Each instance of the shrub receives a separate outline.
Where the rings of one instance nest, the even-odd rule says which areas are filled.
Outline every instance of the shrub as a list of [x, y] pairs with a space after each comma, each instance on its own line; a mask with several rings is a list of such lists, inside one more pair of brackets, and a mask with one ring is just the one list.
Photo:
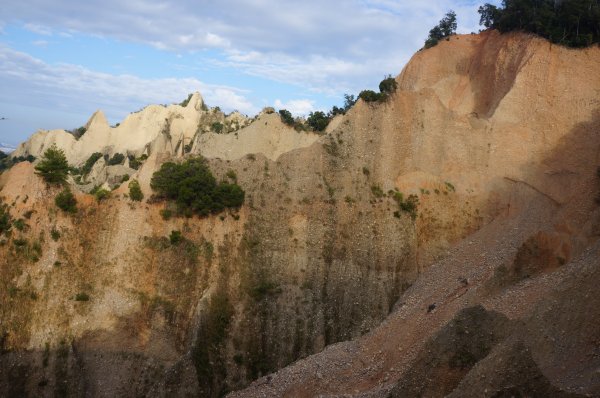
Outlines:
[[161, 209], [159, 213], [160, 213], [161, 217], [165, 220], [169, 220], [172, 216], [172, 210], [168, 209]]
[[142, 163], [145, 158], [143, 159], [141, 156], [139, 159], [137, 158], [133, 155], [128, 155], [129, 163], [129, 167], [133, 169], [138, 170]]
[[129, 183], [129, 196], [131, 200], [136, 201], [141, 201], [144, 197], [139, 183], [138, 180], [134, 179]]
[[235, 182], [237, 182], [237, 175], [234, 170], [231, 170], [231, 169], [227, 171], [226, 176], [230, 179]]
[[457, 26], [456, 13], [450, 9], [440, 23], [430, 30], [429, 35], [425, 42], [425, 48], [430, 48], [438, 44], [439, 41], [448, 37], [456, 33]]
[[75, 295], [74, 300], [77, 301], [82, 302], [86, 302], [90, 300], [90, 296], [86, 293], [84, 292], [80, 292]]
[[221, 134], [223, 131], [224, 126], [222, 123], [218, 122], [214, 122], [213, 124], [212, 122], [211, 129], [217, 134]]
[[372, 185], [371, 188], [371, 190], [374, 196], [378, 198], [380, 198], [384, 196], [384, 193], [380, 186], [376, 185]]
[[307, 124], [315, 131], [321, 132], [325, 130], [330, 121], [330, 118], [326, 116], [323, 112], [319, 111], [309, 113], [307, 120]]
[[12, 226], [11, 218], [8, 205], [3, 203], [0, 200], [0, 234], [3, 234], [8, 232], [11, 230]]
[[89, 174], [95, 164], [103, 155], [102, 153], [96, 152], [95, 152], [88, 158], [84, 164], [81, 169], [82, 174], [85, 175]]
[[353, 107], [357, 100], [354, 95], [344, 94], [344, 113], [348, 111]]
[[13, 221], [13, 225], [18, 231], [22, 231], [28, 226], [23, 219], [19, 218], [19, 219]]
[[294, 126], [295, 121], [292, 115], [288, 110], [284, 109], [280, 110], [279, 111], [280, 117], [282, 122], [290, 126]]
[[128, 181], [130, 178], [131, 177], [127, 174], [123, 175], [122, 176], [120, 182], [122, 183]]
[[57, 207], [66, 212], [73, 213], [77, 212], [77, 201], [72, 193], [69, 188], [66, 188], [58, 194], [55, 199], [55, 203]]
[[51, 231], [50, 232], [51, 237], [54, 241], [58, 241], [60, 239], [61, 235], [59, 231], [55, 228], [53, 227]]
[[106, 190], [107, 189], [100, 188], [94, 193], [94, 197], [95, 195], [97, 201], [101, 201], [106, 199], [110, 197], [110, 191]]
[[48, 184], [64, 184], [66, 181], [69, 169], [69, 165], [63, 150], [59, 149], [54, 145], [53, 145], [45, 151], [40, 162], [35, 167], [36, 173], [42, 177]]
[[154, 173], [151, 182], [152, 189], [158, 193], [159, 197], [176, 202], [180, 213], [206, 215], [219, 212], [226, 208], [236, 208], [243, 204], [245, 193], [237, 184], [229, 184], [222, 181], [219, 185], [202, 157], [188, 159], [180, 164], [170, 162], [164, 163], [158, 171]]
[[[412, 219], [415, 220], [417, 215], [417, 208], [419, 200], [417, 196], [412, 194], [411, 193], [405, 201], [402, 193], [395, 191], [393, 197], [393, 198], [397, 203], [401, 211], [406, 212], [410, 214]], [[397, 211], [394, 214], [395, 217], [399, 217], [400, 215]]]
[[173, 230], [169, 236], [169, 240], [172, 246], [173, 245], [178, 245], [183, 239], [183, 237], [181, 231], [175, 230]]
[[124, 163], [125, 157], [123, 154], [119, 153], [115, 153], [112, 157], [108, 162], [108, 165], [119, 165]]
[[385, 94], [377, 93], [371, 90], [364, 90], [359, 93], [359, 98], [366, 102], [382, 102], [387, 98]]
[[394, 93], [396, 91], [397, 87], [397, 83], [395, 79], [389, 75], [381, 81], [379, 85], [379, 89], [381, 93], [384, 93], [389, 95]]

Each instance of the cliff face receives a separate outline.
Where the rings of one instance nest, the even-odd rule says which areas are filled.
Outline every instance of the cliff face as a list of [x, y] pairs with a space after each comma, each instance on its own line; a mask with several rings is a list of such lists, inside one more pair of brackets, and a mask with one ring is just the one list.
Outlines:
[[[97, 204], [88, 194], [78, 194], [79, 214], [69, 217], [53, 208], [54, 191], [46, 189], [29, 164], [21, 163], [0, 177], [1, 194], [14, 219], [22, 218], [26, 226], [13, 231], [0, 247], [1, 317], [0, 391], [4, 394], [53, 395], [217, 395], [246, 386], [249, 382], [334, 343], [370, 333], [352, 343], [335, 346], [255, 384], [241, 395], [291, 396], [375, 391], [384, 394], [414, 389], [407, 374], [418, 380], [420, 369], [410, 367], [426, 340], [443, 352], [445, 334], [458, 332], [441, 328], [463, 308], [479, 303], [499, 313], [465, 312], [458, 318], [480, 317], [483, 331], [502, 325], [493, 344], [510, 336], [509, 320], [525, 318], [530, 312], [506, 308], [512, 296], [506, 291], [526, 275], [560, 275], [600, 234], [599, 214], [593, 200], [597, 184], [600, 81], [598, 48], [571, 51], [528, 36], [488, 33], [457, 37], [416, 55], [397, 79], [400, 89], [384, 105], [359, 102], [324, 136], [296, 132], [283, 125], [276, 114], [262, 114], [252, 123], [228, 135], [202, 134], [198, 127], [213, 121], [196, 94], [186, 107], [150, 107], [111, 129], [99, 113], [92, 117], [85, 135], [78, 141], [63, 131], [37, 133], [15, 153], [39, 155], [52, 142], [65, 149], [71, 162], [81, 165], [93, 151], [150, 155], [136, 174], [148, 199], [150, 175], [166, 160], [184, 156], [185, 148], [208, 157], [211, 169], [221, 179], [231, 169], [246, 192], [246, 204], [237, 212], [200, 219], [163, 219], [159, 214], [165, 203], [133, 203], [123, 196], [126, 186], [116, 189], [110, 199]], [[399, 208], [394, 192], [419, 196], [417, 218]], [[528, 305], [542, 299], [550, 290], [546, 280], [534, 293], [523, 294]], [[181, 230], [186, 240], [175, 247], [166, 238], [172, 230]]]

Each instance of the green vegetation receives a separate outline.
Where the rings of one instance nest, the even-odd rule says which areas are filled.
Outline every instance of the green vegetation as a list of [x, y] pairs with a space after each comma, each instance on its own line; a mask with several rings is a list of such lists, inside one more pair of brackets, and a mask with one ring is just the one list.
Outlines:
[[146, 156], [145, 154], [137, 158], [133, 155], [128, 155], [129, 163], [129, 167], [133, 169], [138, 170], [139, 168], [147, 158], [147, 154]]
[[77, 301], [82, 302], [86, 302], [90, 300], [90, 296], [86, 293], [84, 292], [80, 292], [75, 295], [74, 300]]
[[379, 185], [372, 185], [371, 187], [371, 191], [373, 195], [377, 198], [382, 198], [384, 195], [384, 193], [382, 189]]
[[232, 181], [237, 182], [237, 175], [235, 171], [230, 169], [230, 170], [227, 171], [226, 176], [227, 177], [232, 180]]
[[193, 93], [190, 93], [186, 99], [182, 101], [179, 105], [183, 107], [186, 107], [191, 99], [193, 95]]
[[169, 236], [169, 240], [172, 246], [173, 245], [177, 245], [182, 242], [183, 238], [181, 231], [175, 230], [173, 230]]
[[288, 110], [284, 109], [280, 110], [279, 111], [279, 112], [281, 120], [283, 123], [293, 127], [295, 122], [295, 121], [292, 115]]
[[169, 220], [173, 215], [173, 214], [172, 210], [168, 209], [163, 209], [159, 212], [161, 216], [164, 220]]
[[[405, 200], [402, 192], [395, 191], [393, 194], [393, 198], [397, 203], [401, 211], [409, 213], [412, 219], [415, 220], [417, 216], [417, 209], [419, 201], [418, 196], [411, 194]], [[398, 212], [393, 213], [396, 217], [400, 217], [400, 213]]]
[[60, 185], [65, 183], [66, 181], [69, 170], [69, 165], [63, 150], [59, 149], [54, 145], [53, 145], [45, 151], [40, 162], [35, 167], [36, 173], [42, 177], [47, 183]]
[[40, 242], [36, 241], [31, 244], [30, 245], [28, 240], [24, 238], [18, 238], [13, 240], [14, 247], [17, 253], [23, 256], [30, 261], [35, 262], [39, 261], [42, 254], [42, 248]]
[[320, 111], [311, 112], [308, 117], [306, 121], [309, 127], [311, 127], [314, 131], [321, 132], [325, 130], [331, 119], [331, 116], [327, 116], [324, 112]]
[[112, 157], [108, 162], [108, 165], [118, 165], [123, 164], [123, 163], [125, 159], [125, 155], [124, 155], [120, 153], [114, 153]]
[[397, 87], [397, 83], [391, 75], [388, 75], [380, 82], [379, 87], [380, 93], [377, 93], [371, 90], [364, 90], [360, 92], [358, 98], [359, 98], [366, 102], [384, 102], [396, 91]]
[[0, 200], [0, 235], [8, 233], [11, 230], [12, 226], [11, 218], [8, 205], [4, 203]]
[[197, 214], [201, 216], [205, 216], [211, 213], [217, 213], [227, 208], [238, 208], [244, 203], [245, 192], [236, 184], [231, 184], [223, 182], [217, 184], [216, 180], [208, 167], [205, 159], [198, 157], [189, 159], [179, 164], [168, 162], [163, 164], [159, 170], [155, 172], [151, 180], [151, 188], [158, 193], [158, 197], [174, 201], [180, 214]]
[[129, 188], [129, 196], [131, 200], [136, 201], [141, 201], [145, 197], [144, 196], [139, 183], [138, 180], [134, 179], [132, 180], [131, 180], [128, 186]]
[[28, 227], [28, 226], [23, 219], [19, 218], [19, 219], [13, 221], [13, 225], [18, 231], [22, 231]]
[[66, 212], [73, 213], [77, 213], [77, 202], [73, 194], [68, 187], [66, 188], [58, 194], [55, 198], [55, 203], [57, 207]]
[[50, 232], [50, 234], [51, 238], [55, 241], [57, 241], [60, 239], [61, 235], [59, 231], [58, 231], [54, 226]]
[[95, 191], [94, 195], [97, 201], [99, 202], [103, 200], [108, 199], [110, 196], [110, 191], [107, 190], [102, 188], [100, 188]]
[[497, 29], [502, 32], [519, 31], [530, 32], [545, 38], [554, 43], [572, 47], [585, 47], [600, 42], [600, 2], [596, 0], [570, 0], [566, 1], [546, 0], [503, 0], [501, 8], [488, 3], [479, 8], [480, 24], [487, 28]]
[[223, 132], [224, 126], [222, 123], [218, 122], [215, 122], [211, 124], [211, 130], [217, 134], [221, 134]]
[[86, 175], [90, 173], [93, 167], [97, 161], [98, 160], [103, 156], [103, 154], [98, 152], [95, 152], [88, 158], [82, 167], [81, 170], [82, 175]]
[[12, 158], [8, 155], [1, 151], [0, 152], [0, 173], [10, 168], [16, 164], [25, 161], [32, 163], [37, 159], [31, 155], [24, 156], [20, 156]]
[[430, 48], [438, 44], [439, 40], [448, 39], [452, 35], [456, 34], [457, 24], [457, 20], [455, 11], [450, 10], [440, 22], [434, 27], [430, 30], [429, 35], [425, 43], [425, 48]]
[[379, 87], [380, 92], [389, 95], [393, 94], [396, 91], [397, 87], [397, 83], [395, 79], [390, 75], [388, 75], [380, 82]]
[[77, 128], [71, 130], [70, 132], [77, 140], [83, 136], [86, 132], [87, 130], [84, 126]]

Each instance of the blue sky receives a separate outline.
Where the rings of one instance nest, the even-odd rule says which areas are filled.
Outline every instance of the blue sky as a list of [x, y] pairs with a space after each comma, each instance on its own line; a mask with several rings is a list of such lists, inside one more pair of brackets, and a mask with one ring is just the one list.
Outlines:
[[376, 89], [379, 81], [387, 74], [397, 75], [413, 53], [421, 47], [429, 31], [450, 8], [458, 12], [459, 34], [479, 30], [477, 8], [483, 2], [468, 0], [423, 1], [419, 0], [351, 0], [343, 1], [223, 0], [219, 1], [77, 0], [22, 0], [3, 3], [0, 13], [0, 118], [0, 142], [18, 144], [38, 129], [73, 128], [83, 125], [95, 110], [102, 109], [111, 123], [118, 123], [129, 113], [151, 103], [180, 103], [190, 92], [200, 91], [209, 106], [219, 106], [225, 111], [238, 110], [251, 116], [266, 106], [289, 109], [297, 116], [343, 104], [343, 93], [354, 94], [365, 88]]

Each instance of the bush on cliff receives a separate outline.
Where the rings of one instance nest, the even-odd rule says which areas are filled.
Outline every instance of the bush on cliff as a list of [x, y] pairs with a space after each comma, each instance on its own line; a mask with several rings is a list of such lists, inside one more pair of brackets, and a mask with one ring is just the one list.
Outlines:
[[53, 145], [45, 151], [40, 162], [35, 167], [36, 173], [42, 177], [48, 184], [65, 184], [69, 170], [69, 165], [63, 150], [59, 149], [54, 145]]
[[425, 43], [425, 48], [429, 48], [437, 45], [440, 40], [446, 39], [452, 35], [456, 34], [457, 24], [457, 20], [455, 11], [450, 10], [440, 22], [434, 27], [430, 30], [429, 35]]
[[73, 194], [68, 187], [66, 188], [58, 194], [55, 198], [55, 203], [57, 207], [66, 212], [73, 213], [77, 213], [77, 208], [76, 206], [77, 202]]
[[244, 203], [245, 192], [237, 185], [224, 182], [218, 183], [208, 167], [205, 159], [198, 157], [189, 159], [182, 163], [178, 164], [171, 162], [164, 163], [159, 170], [155, 172], [151, 180], [151, 188], [156, 191], [158, 197], [175, 201], [180, 214], [197, 214], [201, 216], [205, 216], [211, 213], [217, 213], [227, 208], [238, 208]]

